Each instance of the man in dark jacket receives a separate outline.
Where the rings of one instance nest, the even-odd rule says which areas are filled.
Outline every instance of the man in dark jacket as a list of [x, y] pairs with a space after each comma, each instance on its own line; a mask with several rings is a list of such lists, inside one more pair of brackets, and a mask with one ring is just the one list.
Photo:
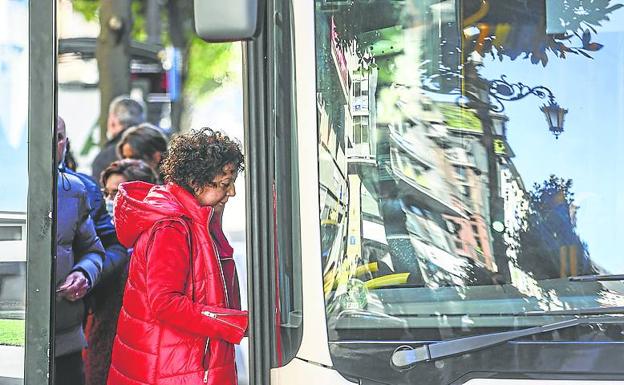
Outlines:
[[[57, 238], [55, 276], [56, 291], [55, 312], [55, 384], [60, 385], [84, 384], [81, 350], [86, 345], [82, 325], [85, 315], [84, 297], [100, 278], [105, 256], [104, 248], [96, 234], [94, 226], [89, 214], [90, 209], [86, 189], [83, 183], [75, 176], [59, 171], [57, 182]], [[57, 159], [63, 159], [66, 143], [64, 127], [58, 120], [57, 125], [63, 129], [57, 129]]]
[[116, 146], [121, 138], [122, 133], [128, 128], [139, 124], [145, 121], [144, 110], [140, 104], [125, 94], [114, 99], [110, 105], [107, 123], [107, 136], [109, 139], [92, 163], [92, 178], [99, 183], [101, 172], [109, 166], [114, 161], [119, 159], [116, 152]]
[[[110, 352], [113, 346], [108, 346], [102, 342], [102, 334], [112, 330], [114, 338], [115, 325], [102, 325], [101, 317], [107, 321], [110, 317], [110, 310], [120, 299], [123, 289], [119, 290], [125, 283], [125, 270], [129, 257], [126, 248], [119, 243], [111, 216], [107, 210], [103, 196], [98, 184], [90, 177], [67, 168], [65, 164], [61, 164], [60, 170], [76, 177], [85, 185], [91, 210], [90, 215], [94, 223], [96, 232], [106, 250], [106, 257], [104, 261], [100, 282], [90, 293], [86, 299], [88, 303], [91, 313], [87, 320], [85, 327], [85, 332], [88, 343], [88, 347], [84, 355], [85, 383], [89, 385], [105, 383], [107, 378], [100, 373], [107, 374], [110, 361]], [[57, 132], [65, 132], [66, 128], [63, 120], [59, 117], [57, 121]]]
[[[86, 189], [89, 203], [91, 209], [89, 213], [94, 223], [96, 232], [102, 243], [106, 251], [106, 256], [104, 263], [102, 274], [104, 280], [110, 274], [119, 270], [127, 265], [128, 259], [128, 254], [126, 248], [121, 245], [118, 241], [110, 213], [107, 210], [103, 196], [98, 183], [87, 175], [75, 171], [68, 168], [65, 164], [60, 164], [60, 170], [75, 176], [83, 183]], [[57, 121], [57, 132], [62, 132], [64, 136], [66, 132], [65, 121], [59, 117]]]

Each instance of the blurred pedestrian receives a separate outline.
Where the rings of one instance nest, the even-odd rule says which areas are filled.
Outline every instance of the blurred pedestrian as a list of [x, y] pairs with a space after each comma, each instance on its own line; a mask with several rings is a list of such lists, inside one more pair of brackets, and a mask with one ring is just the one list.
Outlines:
[[112, 364], [108, 379], [108, 385], [145, 384], [187, 384], [234, 385], [237, 381], [233, 344], [239, 344], [247, 329], [247, 312], [237, 310], [231, 299], [237, 297], [231, 278], [222, 273], [219, 244], [215, 242], [207, 225], [217, 209], [222, 209], [229, 198], [235, 195], [234, 185], [238, 172], [243, 169], [243, 157], [239, 145], [220, 133], [205, 129], [178, 136], [172, 140], [171, 147], [161, 166], [167, 185], [157, 186], [141, 182], [121, 183], [115, 203], [115, 224], [122, 244], [134, 248], [113, 350]]
[[130, 127], [137, 125], [145, 121], [144, 109], [140, 103], [131, 98], [127, 95], [122, 95], [112, 100], [110, 106], [107, 121], [107, 136], [108, 140], [94, 160], [92, 164], [92, 176], [94, 180], [98, 181], [103, 170], [111, 164], [115, 160], [119, 159], [116, 152], [116, 146], [125, 130]]
[[149, 123], [144, 123], [134, 127], [132, 127], [125, 131], [117, 145], [117, 153], [120, 159], [139, 159], [144, 161], [161, 176], [159, 170], [161, 161], [167, 150], [167, 146], [168, 142], [167, 138], [159, 128]]
[[[88, 342], [88, 346], [85, 352], [85, 369], [86, 385], [106, 385], [110, 365], [113, 341], [115, 336], [117, 323], [122, 304], [123, 294], [127, 277], [127, 262], [107, 273], [96, 287], [93, 293], [94, 300], [86, 326]], [[140, 160], [128, 159], [115, 161], [102, 173], [101, 182], [104, 187], [103, 191], [107, 209], [112, 209], [112, 204], [120, 183], [131, 181], [142, 181], [155, 184], [156, 178], [155, 172], [144, 162]]]
[[[89, 214], [90, 206], [86, 188], [79, 178], [64, 171], [59, 167], [57, 183], [57, 221], [55, 271], [56, 298], [55, 303], [55, 363], [54, 382], [58, 385], [84, 385], [83, 363], [81, 352], [86, 343], [82, 326], [85, 315], [84, 297], [97, 283], [100, 277], [105, 256], [103, 247], [96, 233], [93, 222]], [[56, 157], [61, 167], [66, 151], [66, 136], [64, 123], [60, 117], [57, 121], [56, 143], [57, 141]]]

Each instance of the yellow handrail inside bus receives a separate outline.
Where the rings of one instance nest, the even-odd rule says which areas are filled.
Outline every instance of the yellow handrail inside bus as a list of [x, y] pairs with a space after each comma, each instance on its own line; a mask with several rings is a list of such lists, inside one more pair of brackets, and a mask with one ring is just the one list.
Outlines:
[[365, 282], [364, 285], [367, 289], [375, 289], [380, 288], [385, 286], [405, 284], [409, 277], [410, 273], [399, 273], [395, 274], [392, 274], [376, 278]]
[[[324, 293], [327, 294], [331, 290], [335, 290], [338, 286], [339, 282], [345, 282], [348, 280], [348, 276], [344, 274], [341, 275], [340, 279], [334, 276], [329, 273], [326, 273], [324, 281]], [[366, 273], [374, 273], [378, 272], [379, 268], [378, 262], [373, 262], [357, 267], [355, 272], [354, 277], [359, 277]]]

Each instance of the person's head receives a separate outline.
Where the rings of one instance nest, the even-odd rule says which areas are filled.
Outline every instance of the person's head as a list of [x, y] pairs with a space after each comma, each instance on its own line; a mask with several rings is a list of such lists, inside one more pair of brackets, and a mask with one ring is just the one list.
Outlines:
[[167, 150], [167, 139], [160, 129], [149, 123], [143, 123], [139, 125], [128, 129], [123, 134], [117, 146], [117, 152], [119, 157], [123, 159], [142, 159], [157, 171], [163, 156]]
[[64, 120], [59, 116], [57, 116], [56, 125], [56, 160], [58, 164], [61, 164], [64, 160], [66, 149], [67, 143], [66, 128]]
[[145, 121], [144, 113], [144, 109], [140, 103], [131, 98], [127, 95], [121, 95], [112, 100], [109, 107], [109, 111], [107, 123], [107, 136], [111, 139], [128, 128], [139, 124]]
[[199, 130], [193, 130], [188, 133], [177, 135], [171, 142], [170, 148], [161, 166], [161, 170], [166, 182], [174, 183], [184, 188], [195, 196], [201, 206], [211, 206], [224, 205], [228, 199], [236, 194], [234, 183], [239, 172], [244, 170], [243, 155], [239, 144], [220, 132], [207, 128], [203, 128]]
[[123, 159], [111, 163], [102, 173], [100, 179], [101, 185], [105, 187], [102, 190], [107, 205], [107, 209], [112, 215], [112, 203], [118, 191], [118, 187], [122, 183], [133, 181], [142, 181], [154, 184], [157, 180], [156, 173], [148, 164], [141, 160], [135, 159]]

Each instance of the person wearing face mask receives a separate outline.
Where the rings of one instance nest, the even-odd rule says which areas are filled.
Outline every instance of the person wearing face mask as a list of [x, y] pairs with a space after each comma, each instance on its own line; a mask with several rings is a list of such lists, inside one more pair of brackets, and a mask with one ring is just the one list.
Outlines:
[[[87, 322], [87, 330], [88, 346], [84, 353], [85, 363], [85, 371], [86, 385], [106, 385], [110, 364], [113, 341], [115, 336], [117, 323], [122, 304], [123, 293], [127, 277], [127, 259], [125, 264], [107, 273], [106, 277], [95, 289], [93, 294], [95, 298], [91, 313]], [[141, 181], [149, 183], [155, 183], [157, 178], [155, 173], [143, 160], [125, 159], [114, 162], [102, 172], [100, 181], [103, 186], [102, 192], [104, 196], [106, 210], [112, 217], [114, 199], [117, 194], [119, 184], [132, 181]]]
[[[96, 233], [105, 249], [106, 258], [103, 263], [100, 282], [90, 292], [85, 299], [91, 313], [98, 312], [99, 308], [106, 305], [108, 293], [108, 286], [115, 285], [118, 274], [128, 263], [128, 253], [126, 248], [119, 243], [112, 221], [112, 217], [107, 210], [106, 202], [98, 185], [92, 178], [85, 174], [77, 172], [73, 169], [68, 167], [66, 163], [67, 148], [69, 144], [69, 138], [65, 137], [66, 133], [66, 125], [62, 117], [57, 118], [57, 132], [64, 137], [64, 147], [59, 153], [59, 171], [67, 175], [71, 175], [79, 179], [85, 187], [90, 208], [89, 215], [93, 222]], [[99, 383], [91, 380], [90, 364], [96, 360], [89, 360], [89, 352], [93, 351], [88, 347], [85, 352], [85, 377], [87, 385], [95, 385]], [[89, 315], [86, 322], [85, 333], [90, 345], [92, 316]]]
[[236, 274], [231, 257], [232, 249], [225, 238], [219, 239], [220, 222], [212, 220], [221, 213], [226, 202], [236, 194], [235, 181], [243, 166], [243, 156], [239, 144], [222, 134], [207, 128], [175, 136], [160, 167], [167, 185], [157, 186], [142, 182], [121, 183], [115, 202], [115, 225], [122, 244], [133, 249], [125, 292], [117, 329], [108, 381], [108, 385], [161, 384], [184, 384], [235, 385], [237, 381], [234, 345], [239, 343], [247, 331], [248, 319], [246, 310], [241, 312]]
[[141, 181], [153, 184], [156, 184], [158, 179], [154, 169], [145, 162], [138, 159], [123, 159], [114, 162], [102, 172], [100, 182], [103, 187], [102, 192], [105, 198], [107, 210], [112, 217], [113, 213], [113, 204], [118, 191], [118, 186], [122, 183], [134, 181]]

